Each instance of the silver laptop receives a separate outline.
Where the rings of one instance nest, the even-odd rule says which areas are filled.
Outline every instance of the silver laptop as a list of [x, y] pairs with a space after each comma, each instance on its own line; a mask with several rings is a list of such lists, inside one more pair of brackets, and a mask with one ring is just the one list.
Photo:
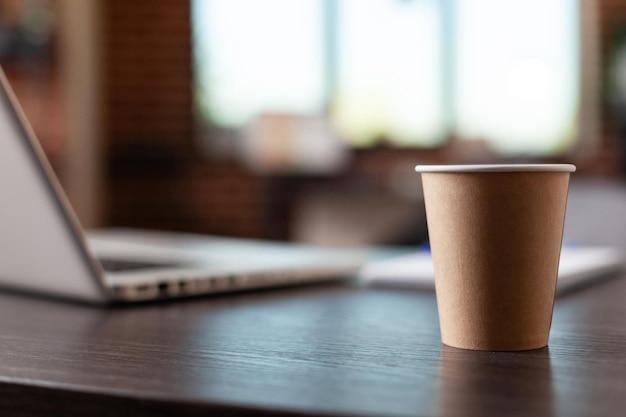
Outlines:
[[344, 278], [358, 271], [362, 258], [357, 252], [248, 240], [229, 239], [173, 233], [142, 232], [129, 230], [111, 230], [85, 235], [16, 100], [4, 75], [0, 69], [0, 287], [98, 303], [127, 302], [186, 296]]

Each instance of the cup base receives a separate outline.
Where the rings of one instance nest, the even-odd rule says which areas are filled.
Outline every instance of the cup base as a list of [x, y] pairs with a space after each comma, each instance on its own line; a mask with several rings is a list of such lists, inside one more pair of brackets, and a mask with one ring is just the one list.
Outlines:
[[496, 345], [492, 345], [484, 344], [486, 345], [476, 344], [455, 344], [447, 342], [442, 342], [443, 345], [454, 348], [463, 350], [480, 351], [503, 352], [516, 352], [536, 350], [544, 348], [548, 346], [548, 343], [542, 342], [543, 343], [521, 345], [513, 346]]

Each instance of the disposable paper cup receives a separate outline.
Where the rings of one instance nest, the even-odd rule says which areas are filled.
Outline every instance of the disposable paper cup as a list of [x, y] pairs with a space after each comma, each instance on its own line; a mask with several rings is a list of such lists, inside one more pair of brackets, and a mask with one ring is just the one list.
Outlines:
[[537, 349], [547, 345], [552, 316], [570, 173], [576, 170], [574, 165], [558, 164], [533, 164], [529, 165], [419, 165], [415, 168], [422, 176], [429, 234], [435, 272], [435, 282], [442, 341], [446, 345], [466, 349], [500, 351], [511, 351]]

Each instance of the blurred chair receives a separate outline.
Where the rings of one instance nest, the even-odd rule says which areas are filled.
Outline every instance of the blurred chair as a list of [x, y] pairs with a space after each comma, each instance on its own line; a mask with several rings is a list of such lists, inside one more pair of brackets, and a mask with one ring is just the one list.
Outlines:
[[293, 217], [292, 239], [299, 242], [315, 244], [344, 246], [357, 245], [419, 245], [427, 239], [425, 212], [423, 202], [408, 199], [389, 193], [374, 192], [353, 194], [343, 193], [318, 192], [307, 194], [298, 200]]
[[626, 218], [626, 183], [597, 180], [583, 180], [573, 179], [570, 188], [565, 224], [564, 242], [598, 245], [615, 246], [626, 249], [626, 221], [620, 221], [616, 219]]

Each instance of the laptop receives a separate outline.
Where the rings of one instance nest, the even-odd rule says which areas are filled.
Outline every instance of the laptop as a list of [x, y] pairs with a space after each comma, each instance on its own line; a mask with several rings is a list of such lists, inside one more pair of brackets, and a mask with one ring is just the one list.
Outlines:
[[353, 275], [361, 265], [363, 257], [356, 251], [274, 243], [263, 241], [231, 239], [187, 234], [124, 230], [105, 230], [86, 235], [80, 225], [32, 130], [19, 106], [3, 72], [0, 69], [0, 287], [101, 304], [120, 302], [132, 302], [215, 293], [347, 278]]

